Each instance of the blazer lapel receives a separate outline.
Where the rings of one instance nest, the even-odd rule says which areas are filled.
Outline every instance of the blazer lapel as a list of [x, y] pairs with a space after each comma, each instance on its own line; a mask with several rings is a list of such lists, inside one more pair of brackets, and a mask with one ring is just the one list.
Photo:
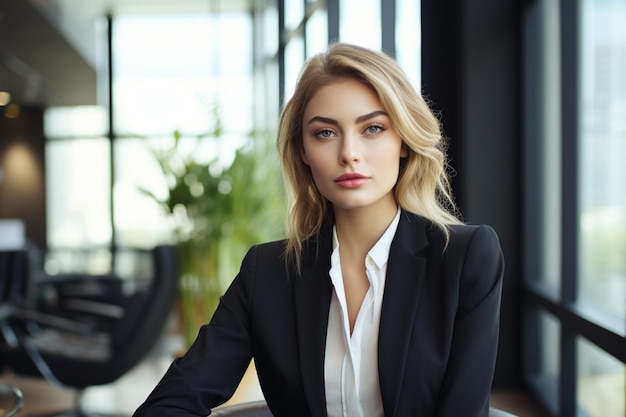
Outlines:
[[332, 228], [323, 231], [320, 237], [319, 246], [314, 242], [309, 242], [303, 261], [302, 276], [293, 275], [294, 287], [294, 296], [299, 354], [303, 386], [308, 403], [311, 416], [326, 416], [326, 407], [324, 373], [324, 361], [329, 310], [332, 292], [332, 285], [329, 274], [332, 245]]
[[428, 239], [426, 234], [427, 222], [422, 218], [402, 211], [397, 231], [391, 246], [387, 270], [383, 303], [381, 314], [378, 345], [379, 349], [378, 357], [379, 377], [384, 410], [386, 415], [391, 416], [395, 415], [410, 338], [417, 309], [421, 287], [424, 279], [427, 264], [425, 250], [428, 246]]

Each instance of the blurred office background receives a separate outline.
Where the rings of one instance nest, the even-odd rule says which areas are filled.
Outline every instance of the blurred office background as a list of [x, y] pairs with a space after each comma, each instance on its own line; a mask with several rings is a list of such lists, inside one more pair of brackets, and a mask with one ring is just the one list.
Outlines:
[[[383, 50], [394, 56], [440, 116], [449, 143], [454, 193], [467, 222], [490, 224], [498, 231], [507, 263], [502, 308], [501, 338], [493, 391], [516, 398], [532, 402], [535, 412], [548, 416], [626, 417], [626, 34], [626, 1], [618, 0], [310, 0], [3, 0], [0, 4], [0, 217], [3, 221], [0, 244], [24, 246], [38, 254], [42, 273], [49, 275], [67, 272], [130, 275], [136, 266], [123, 255], [128, 251], [174, 241], [175, 221], [144, 190], [164, 199], [169, 186], [151, 151], [170, 146], [177, 134], [196, 158], [227, 168], [240, 148], [271, 139], [283, 101], [290, 96], [303, 61], [335, 39]], [[218, 130], [220, 134], [193, 148], [197, 136]]]

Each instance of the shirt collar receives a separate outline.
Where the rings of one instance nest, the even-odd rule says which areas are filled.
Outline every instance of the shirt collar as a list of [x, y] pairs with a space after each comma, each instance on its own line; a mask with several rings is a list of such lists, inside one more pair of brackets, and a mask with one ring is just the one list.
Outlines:
[[[383, 234], [367, 254], [371, 258], [378, 268], [382, 268], [386, 263], [388, 259], [391, 245], [392, 242], [398, 227], [401, 210], [399, 207], [398, 210], [393, 220]], [[339, 245], [335, 226], [333, 226], [333, 253], [337, 252]]]
[[399, 207], [398, 210], [394, 218], [386, 230], [369, 252], [368, 254], [372, 259], [378, 268], [382, 268], [387, 262], [389, 255], [391, 244], [395, 235], [399, 223], [400, 213], [401, 211]]

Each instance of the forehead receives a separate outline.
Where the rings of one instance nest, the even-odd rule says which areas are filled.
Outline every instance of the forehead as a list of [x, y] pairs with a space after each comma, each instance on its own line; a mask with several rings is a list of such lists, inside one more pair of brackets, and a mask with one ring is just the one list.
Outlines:
[[375, 111], [384, 109], [374, 89], [369, 85], [350, 78], [346, 78], [337, 80], [319, 88], [312, 96], [305, 107], [304, 113], [305, 119], [308, 116], [320, 115], [332, 117], [333, 115], [350, 114], [362, 115]]

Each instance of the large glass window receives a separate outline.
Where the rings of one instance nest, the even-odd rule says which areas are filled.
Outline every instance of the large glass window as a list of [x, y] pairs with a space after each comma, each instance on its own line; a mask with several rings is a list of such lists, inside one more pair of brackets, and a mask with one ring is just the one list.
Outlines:
[[[252, 60], [251, 45], [252, 38], [250, 17], [246, 12], [234, 13], [151, 16], [123, 16], [115, 19], [113, 33], [114, 91], [114, 127], [117, 135], [160, 134], [171, 132], [175, 129], [194, 134], [206, 133], [212, 126], [212, 109], [215, 104], [221, 108], [225, 126], [243, 131], [251, 129], [251, 76]], [[227, 45], [238, 45], [234, 49]]]
[[579, 408], [584, 411], [584, 416], [595, 417], [621, 417], [626, 415], [625, 401], [626, 395], [626, 387], [625, 383], [626, 371], [625, 365], [583, 338], [579, 338], [577, 342], [578, 359], [577, 364], [578, 373], [577, 378], [577, 395]]
[[46, 147], [46, 200], [48, 253], [45, 267], [47, 272], [53, 273], [78, 270], [95, 274], [108, 272], [110, 266], [110, 254], [107, 250], [110, 243], [112, 234], [110, 210], [110, 194], [106, 191], [110, 189], [110, 143], [106, 135], [106, 116], [103, 108], [95, 106], [51, 108], [45, 112], [45, 133], [48, 140]]
[[106, 156], [109, 152], [109, 140], [104, 138], [78, 139], [50, 141], [46, 148], [46, 156], [51, 162], [47, 171], [47, 212], [49, 220], [48, 242], [51, 247], [64, 248], [98, 246], [106, 247], [110, 241], [111, 233], [109, 210], [110, 201], [108, 193], [101, 191], [109, 189], [110, 169]]
[[[193, 147], [196, 141], [202, 149], [180, 150], [188, 157], [203, 163], [220, 157], [226, 165], [233, 159], [235, 150], [246, 142], [253, 128], [252, 47], [252, 30], [250, 14], [243, 12], [235, 13], [119, 17], [115, 22], [113, 34], [114, 90], [114, 130], [118, 136], [114, 148], [115, 184], [114, 189], [116, 240], [120, 246], [150, 246], [166, 238], [168, 223], [153, 200], [141, 190], [151, 191], [155, 196], [165, 197], [167, 182], [153, 154], [156, 149], [167, 149], [174, 147], [175, 131], [184, 136], [210, 134], [220, 140], [195, 141], [191, 136], [187, 142]], [[219, 41], [227, 38], [228, 44]]]
[[[626, 308], [626, 195], [624, 191], [626, 139], [626, 30], [622, 23], [626, 18], [626, 2], [619, 0], [582, 0], [577, 2], [537, 0], [528, 4], [525, 17], [523, 72], [525, 80], [524, 126], [525, 158], [524, 170], [525, 192], [525, 256], [526, 316], [525, 337], [526, 379], [553, 415], [582, 416], [625, 416]], [[545, 352], [553, 349], [558, 337], [558, 368], [550, 367], [556, 374], [554, 378], [542, 379], [535, 375], [549, 376], [554, 372], [542, 372], [541, 360]], [[540, 330], [545, 328], [545, 320], [536, 317], [553, 317], [559, 326], [552, 326], [553, 337], [548, 337]], [[558, 394], [552, 396], [554, 386], [558, 388]]]
[[[626, 2], [619, 0], [592, 1], [586, 0], [582, 2], [581, 48], [580, 135], [579, 197], [580, 203], [580, 238], [579, 247], [580, 289], [579, 294], [580, 302], [592, 305], [624, 320], [626, 316], [626, 191], [624, 180], [626, 176], [626, 91], [626, 25]], [[622, 335], [626, 334], [626, 328], [621, 326]]]
[[355, 44], [375, 49], [380, 49], [382, 40], [381, 33], [381, 6], [382, 2], [378, 0], [342, 0], [340, 3], [340, 23], [339, 25], [340, 33], [339, 37], [341, 41]]
[[396, 43], [396, 59], [418, 91], [421, 91], [421, 28], [420, 24], [421, 18], [420, 2], [412, 0], [396, 0], [396, 31], [395, 35]]
[[[106, 107], [51, 108], [46, 113], [48, 204], [48, 245], [54, 261], [49, 262], [50, 271], [79, 268], [93, 272], [106, 272], [111, 265], [111, 252], [104, 256], [98, 248], [148, 247], [172, 240], [172, 223], [147, 191], [163, 199], [167, 191], [167, 179], [158, 165], [154, 152], [172, 147], [178, 134], [182, 137], [180, 148], [190, 157], [205, 162], [216, 158], [226, 166], [234, 157], [235, 151], [250, 139], [255, 122], [253, 92], [252, 15], [245, 10], [216, 13], [125, 15], [112, 19], [113, 103], [112, 128], [110, 133]], [[75, 259], [64, 260], [61, 249], [66, 253], [91, 253], [78, 264]], [[199, 149], [193, 147], [200, 135], [219, 136], [219, 140], [206, 140]], [[99, 73], [101, 84], [106, 85], [107, 73]], [[106, 56], [106, 47], [99, 52]]]
[[[420, 91], [421, 53], [420, 2], [408, 0], [395, 0], [389, 3], [385, 3], [378, 0], [339, 0], [333, 3], [336, 9], [329, 10], [330, 4], [320, 0], [308, 0], [304, 2], [284, 2], [284, 26], [281, 39], [284, 44], [284, 52], [282, 56], [284, 68], [284, 100], [288, 99], [291, 95], [304, 60], [314, 54], [325, 50], [329, 42], [334, 41], [346, 42], [374, 49], [381, 50], [383, 25], [393, 25], [394, 51], [385, 51], [393, 54], [416, 88]], [[383, 23], [382, 8], [388, 6], [395, 10], [395, 18]], [[329, 27], [336, 23], [337, 28]], [[339, 16], [334, 15], [335, 10]]]
[[304, 42], [303, 38], [300, 36], [294, 36], [285, 47], [284, 59], [285, 65], [285, 101], [289, 99], [292, 95], [295, 87], [300, 70], [305, 59]]
[[559, 321], [553, 316], [543, 311], [536, 310], [527, 315], [525, 325], [528, 329], [527, 334], [527, 343], [533, 347], [533, 354], [528, 356], [525, 362], [525, 372], [527, 380], [531, 386], [535, 387], [538, 394], [546, 404], [553, 410], [557, 410], [559, 406], [557, 401], [559, 390], [559, 379], [560, 335], [561, 327]]
[[309, 18], [306, 27], [306, 48], [307, 58], [325, 49], [328, 43], [328, 11], [323, 7], [315, 5], [311, 2], [311, 7], [313, 11]]

